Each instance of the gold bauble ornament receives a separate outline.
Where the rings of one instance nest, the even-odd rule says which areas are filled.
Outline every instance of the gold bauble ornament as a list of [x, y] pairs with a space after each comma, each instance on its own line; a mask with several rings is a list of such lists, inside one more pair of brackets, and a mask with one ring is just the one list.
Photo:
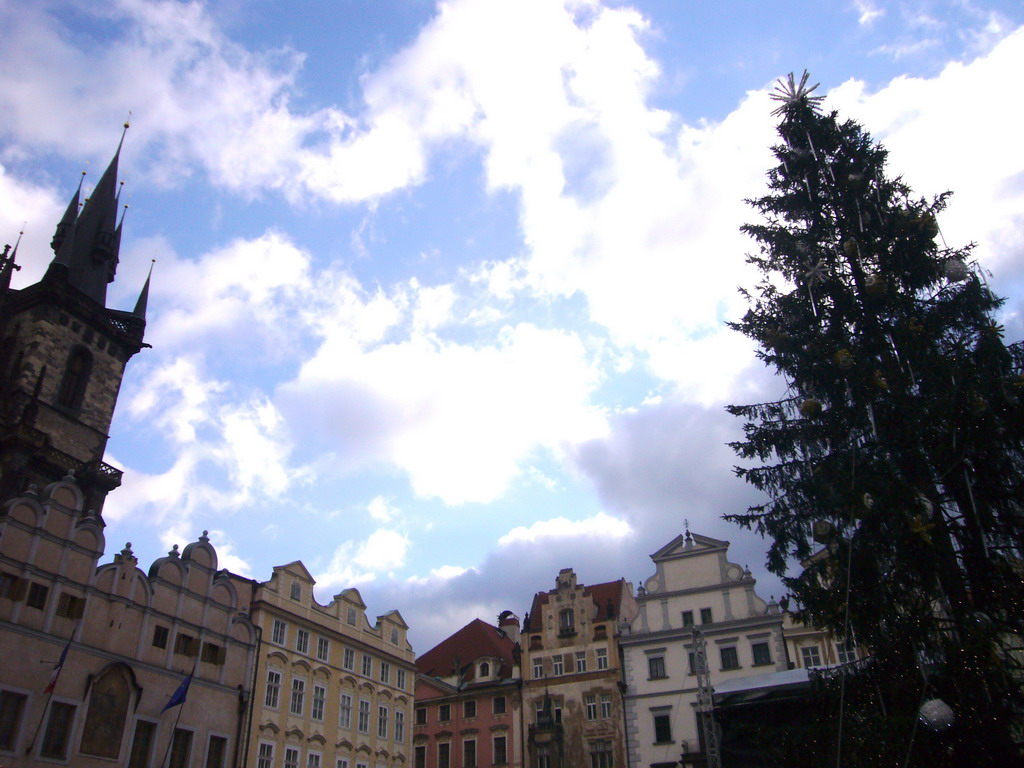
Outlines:
[[857, 241], [853, 238], [848, 238], [843, 244], [843, 249], [846, 256], [852, 259], [859, 256], [859, 247]]
[[822, 405], [817, 399], [811, 398], [806, 398], [801, 404], [799, 408], [801, 415], [807, 418], [812, 418], [821, 414], [822, 410]]

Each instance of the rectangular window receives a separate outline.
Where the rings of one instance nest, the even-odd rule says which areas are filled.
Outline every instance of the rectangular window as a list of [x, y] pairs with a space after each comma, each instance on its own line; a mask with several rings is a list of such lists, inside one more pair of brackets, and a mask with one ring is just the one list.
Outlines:
[[354, 626], [356, 623], [356, 609], [353, 607], [348, 607], [346, 619], [348, 624]]
[[306, 630], [298, 628], [296, 636], [296, 651], [304, 654], [308, 654], [309, 649], [310, 633]]
[[648, 657], [649, 679], [660, 679], [666, 677], [665, 670], [664, 658], [660, 656], [653, 656]]
[[343, 661], [342, 665], [345, 670], [353, 671], [354, 667], [355, 653], [353, 649], [346, 647], [343, 651]]
[[4, 572], [0, 572], [0, 598], [7, 598], [13, 601], [19, 601], [24, 599], [27, 584], [26, 580], [9, 573]]
[[340, 698], [339, 715], [339, 727], [347, 730], [351, 728], [351, 724], [352, 704], [353, 700], [351, 695], [342, 693]]
[[364, 654], [362, 657], [362, 672], [363, 676], [368, 677], [372, 677], [372, 657], [368, 655]]
[[399, 689], [405, 690], [406, 684], [406, 671], [403, 669], [397, 669], [397, 677], [396, 684]]
[[466, 718], [472, 718], [476, 717], [477, 711], [477, 702], [474, 700], [468, 700], [463, 702], [463, 716]]
[[256, 768], [273, 768], [274, 752], [274, 745], [267, 743], [261, 743], [260, 742]]
[[752, 650], [753, 662], [754, 666], [763, 665], [770, 665], [772, 662], [769, 643], [765, 642], [758, 642], [751, 645]]
[[321, 754], [317, 752], [309, 752], [307, 755], [307, 768], [321, 768]]
[[377, 734], [379, 738], [387, 739], [388, 729], [388, 717], [389, 711], [386, 706], [378, 706], [378, 723]]
[[169, 631], [167, 627], [156, 625], [154, 629], [152, 641], [152, 646], [162, 649], [166, 649], [169, 637]]
[[450, 768], [450, 743], [440, 743], [438, 746], [438, 768]]
[[493, 763], [496, 765], [503, 765], [507, 763], [507, 737], [503, 736], [496, 736], [493, 740]]
[[476, 768], [477, 763], [476, 758], [476, 739], [468, 739], [463, 742], [463, 768]]
[[56, 611], [56, 615], [75, 619], [83, 617], [85, 603], [85, 599], [65, 592], [60, 594]]
[[601, 694], [600, 699], [601, 719], [607, 719], [612, 717], [612, 699], [610, 694]]
[[274, 709], [278, 709], [281, 683], [281, 673], [273, 670], [268, 670], [265, 700], [265, 706]]
[[58, 759], [62, 760], [66, 758], [69, 736], [76, 709], [76, 705], [58, 702], [52, 702], [39, 754], [42, 757]]
[[292, 682], [290, 704], [290, 713], [299, 716], [303, 715], [304, 707], [305, 681], [293, 677]]
[[193, 735], [192, 731], [179, 728], [176, 728], [173, 735], [170, 755], [169, 768], [189, 768], [190, 764], [190, 757]]
[[575, 671], [579, 673], [587, 672], [586, 651], [577, 651], [575, 654]]
[[18, 736], [22, 720], [22, 716], [27, 699], [26, 695], [6, 690], [0, 692], [0, 750], [9, 751], [15, 751]]
[[149, 768], [152, 755], [157, 726], [156, 723], [143, 720], [137, 720], [135, 725], [127, 768]]
[[507, 705], [506, 698], [503, 696], [495, 696], [492, 700], [492, 714], [498, 715], [499, 714], [505, 714]]
[[451, 720], [451, 715], [450, 713], [451, 709], [449, 704], [440, 704], [438, 710], [438, 718], [439, 722], [446, 722]]
[[654, 721], [655, 743], [661, 744], [672, 742], [671, 727], [671, 719], [670, 714], [654, 714]]
[[591, 743], [590, 748], [590, 764], [591, 768], [612, 768], [612, 758], [613, 754], [611, 742], [608, 740], [600, 740]]
[[194, 657], [198, 655], [198, 641], [192, 636], [180, 632], [176, 635], [174, 647], [174, 653], [190, 657]]
[[858, 660], [856, 648], [852, 642], [848, 641], [836, 642], [837, 659], [839, 663], [844, 664]]
[[801, 654], [804, 667], [808, 668], [821, 666], [821, 659], [819, 646], [815, 645], [816, 646], [806, 646], [801, 648]]
[[384, 684], [389, 684], [390, 680], [390, 664], [382, 661], [380, 665], [380, 681]]
[[720, 651], [722, 670], [733, 670], [739, 668], [737, 649], [734, 647], [722, 647]]
[[535, 658], [532, 663], [533, 675], [533, 679], [538, 679], [543, 677], [543, 658]]
[[428, 721], [427, 720], [427, 707], [417, 707], [415, 710], [415, 721], [416, 725], [426, 725]]
[[609, 668], [608, 659], [608, 650], [605, 648], [600, 648], [596, 650], [597, 666], [597, 670], [605, 670]]
[[414, 768], [426, 768], [426, 745], [420, 745], [415, 747], [414, 752]]
[[692, 610], [682, 611], [682, 624], [684, 628], [691, 627], [694, 625], [694, 615]]
[[396, 709], [395, 714], [395, 720], [394, 739], [396, 743], [400, 743], [404, 741], [404, 712]]
[[49, 587], [32, 581], [29, 587], [26, 605], [29, 607], [42, 610], [45, 606], [49, 590]]
[[227, 738], [221, 736], [211, 735], [209, 740], [206, 759], [205, 768], [224, 768], [226, 751], [227, 751]]
[[553, 669], [552, 674], [555, 676], [559, 676], [564, 674], [564, 658], [560, 653], [552, 657], [552, 665]]
[[598, 715], [597, 698], [593, 694], [585, 696], [585, 704], [586, 720], [596, 720]]
[[317, 642], [317, 657], [319, 660], [327, 662], [329, 660], [330, 648], [330, 644], [328, 639], [322, 637], [318, 637]]
[[365, 734], [369, 733], [370, 723], [370, 702], [367, 700], [359, 700], [358, 723], [358, 731]]
[[272, 643], [283, 646], [286, 645], [287, 633], [287, 626], [285, 622], [274, 618], [272, 633]]
[[299, 756], [300, 754], [298, 749], [293, 747], [286, 747], [284, 755], [284, 768], [299, 768]]
[[313, 689], [312, 705], [311, 710], [311, 719], [321, 722], [324, 718], [325, 703], [327, 691], [326, 687], [318, 684], [314, 684]]
[[339, 758], [336, 763], [336, 768], [348, 768], [349, 762], [347, 759], [343, 759]]
[[301, 599], [301, 585], [297, 582], [292, 582], [290, 590], [290, 595], [291, 599], [297, 601]]
[[202, 646], [201, 659], [204, 663], [208, 663], [220, 666], [224, 664], [225, 660], [225, 649], [221, 646], [208, 642], [204, 642]]
[[713, 623], [712, 618], [712, 608], [703, 608], [700, 610], [701, 622], [703, 624], [709, 624]]

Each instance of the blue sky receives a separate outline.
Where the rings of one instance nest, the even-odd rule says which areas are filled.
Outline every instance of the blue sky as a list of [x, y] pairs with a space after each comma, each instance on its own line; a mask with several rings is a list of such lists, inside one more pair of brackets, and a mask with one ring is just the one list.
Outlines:
[[751, 565], [765, 597], [780, 590], [763, 568], [765, 544], [719, 519], [759, 499], [732, 475], [733, 457], [726, 445], [740, 430], [722, 405], [774, 397], [780, 388], [725, 323], [743, 310], [736, 286], [752, 283], [738, 226], [753, 217], [742, 201], [762, 191], [774, 135], [768, 95], [776, 78], [807, 67], [834, 109], [865, 124], [890, 150], [890, 168], [926, 196], [952, 188], [957, 196], [939, 224], [949, 244], [977, 242], [977, 255], [1008, 302], [1003, 316], [1010, 340], [1021, 339], [1024, 149], [1019, 139], [1019, 77], [1024, 68], [1024, 11], [1017, 2], [724, 2], [556, 0], [347, 0], [336, 2], [0, 2], [4, 47], [0, 70], [0, 242], [13, 241], [24, 225], [19, 285], [38, 279], [49, 260], [48, 240], [83, 168], [95, 184], [132, 112], [121, 166], [129, 208], [113, 306], [130, 307], [155, 258], [146, 350], [132, 361], [123, 385], [107, 459], [127, 472], [105, 511], [110, 552], [131, 541], [143, 564], [208, 529], [225, 565], [254, 578], [268, 579], [272, 566], [300, 558], [318, 579], [321, 601], [354, 584], [374, 611], [402, 610], [419, 653], [472, 618], [527, 610], [529, 598], [569, 565], [587, 582], [649, 576], [649, 556], [684, 528], [733, 541], [733, 559]]

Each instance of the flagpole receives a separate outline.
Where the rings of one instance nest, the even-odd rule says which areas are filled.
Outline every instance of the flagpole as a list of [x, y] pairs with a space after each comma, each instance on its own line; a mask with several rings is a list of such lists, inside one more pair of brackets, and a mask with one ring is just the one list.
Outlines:
[[47, 697], [37, 725], [32, 737], [25, 751], [26, 755], [30, 754], [33, 749], [55, 691], [58, 680], [75, 634], [80, 624], [76, 625], [67, 641], [59, 659], [55, 666], [49, 683], [46, 689]]
[[[160, 768], [166, 768], [168, 763], [175, 733], [185, 704], [187, 700], [187, 692], [190, 687], [197, 665], [197, 660], [194, 660], [192, 670], [186, 678], [187, 686], [184, 681], [181, 685], [185, 686], [185, 692], [181, 701], [176, 705], [178, 709], [175, 721], [171, 731], [164, 757], [160, 764]], [[172, 694], [172, 699], [177, 695], [182, 686]], [[164, 711], [169, 707], [165, 706]]]

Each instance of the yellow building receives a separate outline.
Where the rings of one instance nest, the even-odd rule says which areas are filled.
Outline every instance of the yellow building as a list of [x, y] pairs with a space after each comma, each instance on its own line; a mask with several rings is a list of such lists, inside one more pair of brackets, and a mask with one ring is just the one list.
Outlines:
[[407, 639], [408, 627], [397, 610], [383, 614], [372, 626], [366, 618], [366, 607], [356, 589], [346, 589], [325, 606], [318, 604], [313, 595], [314, 580], [300, 561], [275, 567], [270, 581], [252, 584], [251, 617], [262, 633], [247, 764], [253, 768], [396, 768], [409, 764], [412, 739], [412, 716], [415, 673], [414, 653]]

